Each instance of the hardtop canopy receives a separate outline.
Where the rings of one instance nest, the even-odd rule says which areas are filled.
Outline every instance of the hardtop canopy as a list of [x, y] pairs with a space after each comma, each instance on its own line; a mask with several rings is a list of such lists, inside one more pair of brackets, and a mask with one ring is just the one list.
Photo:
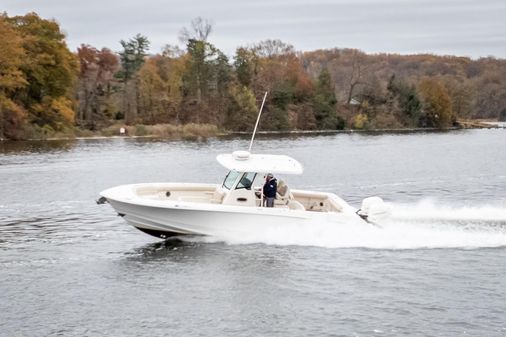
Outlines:
[[221, 154], [217, 156], [218, 162], [227, 169], [242, 172], [270, 173], [277, 174], [294, 174], [299, 175], [303, 173], [303, 167], [298, 161], [288, 156], [284, 155], [256, 154], [252, 154], [247, 151], [236, 151], [231, 154]]

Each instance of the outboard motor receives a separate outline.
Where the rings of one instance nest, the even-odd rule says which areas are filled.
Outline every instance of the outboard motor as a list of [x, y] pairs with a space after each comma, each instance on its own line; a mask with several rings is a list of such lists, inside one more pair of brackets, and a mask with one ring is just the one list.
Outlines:
[[363, 199], [361, 207], [356, 213], [366, 221], [371, 223], [375, 223], [379, 220], [383, 219], [391, 214], [391, 210], [389, 206], [384, 202], [382, 198], [375, 196], [374, 197], [370, 197]]

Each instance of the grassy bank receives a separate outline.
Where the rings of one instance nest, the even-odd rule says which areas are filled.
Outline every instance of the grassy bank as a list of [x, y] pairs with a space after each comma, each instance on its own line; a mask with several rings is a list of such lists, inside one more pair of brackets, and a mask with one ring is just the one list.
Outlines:
[[[46, 140], [69, 139], [96, 139], [114, 137], [145, 138], [161, 138], [171, 140], [204, 140], [211, 138], [220, 136], [235, 135], [241, 136], [246, 135], [251, 135], [251, 131], [239, 132], [219, 129], [217, 126], [210, 124], [196, 124], [192, 123], [183, 125], [164, 124], [148, 125], [139, 124], [137, 125], [127, 125], [118, 123], [96, 131], [78, 128], [66, 129], [60, 132], [40, 132], [30, 135], [29, 140]], [[319, 130], [258, 131], [257, 134], [296, 134], [325, 134], [348, 133], [389, 133], [444, 131], [460, 129], [493, 128], [497, 128], [498, 126], [493, 125], [490, 120], [483, 120], [458, 120], [458, 126], [443, 129], [433, 128], [396, 128], [372, 129]]]
[[[204, 139], [217, 136], [221, 133], [217, 126], [210, 124], [199, 124], [189, 123], [191, 124], [179, 125], [166, 124], [146, 125], [139, 124], [134, 126], [114, 125], [103, 129], [99, 132], [103, 136], [119, 136], [123, 135], [141, 137], [156, 137], [170, 139], [186, 139], [190, 140], [197, 139]], [[125, 134], [121, 134], [120, 129], [125, 128]]]
[[218, 129], [217, 126], [210, 124], [197, 124], [191, 123], [183, 125], [162, 124], [152, 125], [145, 125], [141, 124], [135, 125], [115, 124], [97, 131], [76, 128], [72, 130], [71, 129], [56, 133], [31, 138], [31, 140], [68, 139], [101, 138], [115, 137], [150, 138], [161, 138], [174, 140], [178, 139], [189, 140], [201, 140], [221, 135], [226, 133]]

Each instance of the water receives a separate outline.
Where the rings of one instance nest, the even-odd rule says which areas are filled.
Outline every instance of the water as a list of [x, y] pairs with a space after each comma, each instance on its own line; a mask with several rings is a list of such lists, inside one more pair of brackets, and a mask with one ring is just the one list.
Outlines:
[[248, 139], [216, 140], [201, 143], [119, 139], [87, 141], [0, 143], [0, 336], [373, 336], [506, 336], [506, 132], [501, 129], [442, 133], [383, 135], [340, 135], [305, 137], [261, 138], [255, 143], [254, 151], [289, 154], [305, 164], [305, 175], [285, 178], [292, 187], [335, 192], [357, 207], [365, 196], [380, 195], [392, 206], [393, 216], [379, 228], [313, 226], [287, 229], [282, 227], [240, 238], [188, 238], [181, 242], [157, 240], [127, 226], [109, 205], [95, 205], [99, 190], [126, 183], [166, 181], [220, 182], [226, 172], [213, 160], [217, 154], [247, 147]]

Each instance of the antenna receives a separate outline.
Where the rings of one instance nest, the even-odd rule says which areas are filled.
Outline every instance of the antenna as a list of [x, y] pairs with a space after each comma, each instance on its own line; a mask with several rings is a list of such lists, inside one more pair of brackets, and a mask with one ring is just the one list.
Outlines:
[[251, 152], [251, 150], [253, 143], [254, 139], [257, 129], [261, 115], [267, 95], [268, 92], [266, 91], [264, 95], [263, 99], [259, 112], [254, 129], [251, 140], [250, 142], [248, 151]]

